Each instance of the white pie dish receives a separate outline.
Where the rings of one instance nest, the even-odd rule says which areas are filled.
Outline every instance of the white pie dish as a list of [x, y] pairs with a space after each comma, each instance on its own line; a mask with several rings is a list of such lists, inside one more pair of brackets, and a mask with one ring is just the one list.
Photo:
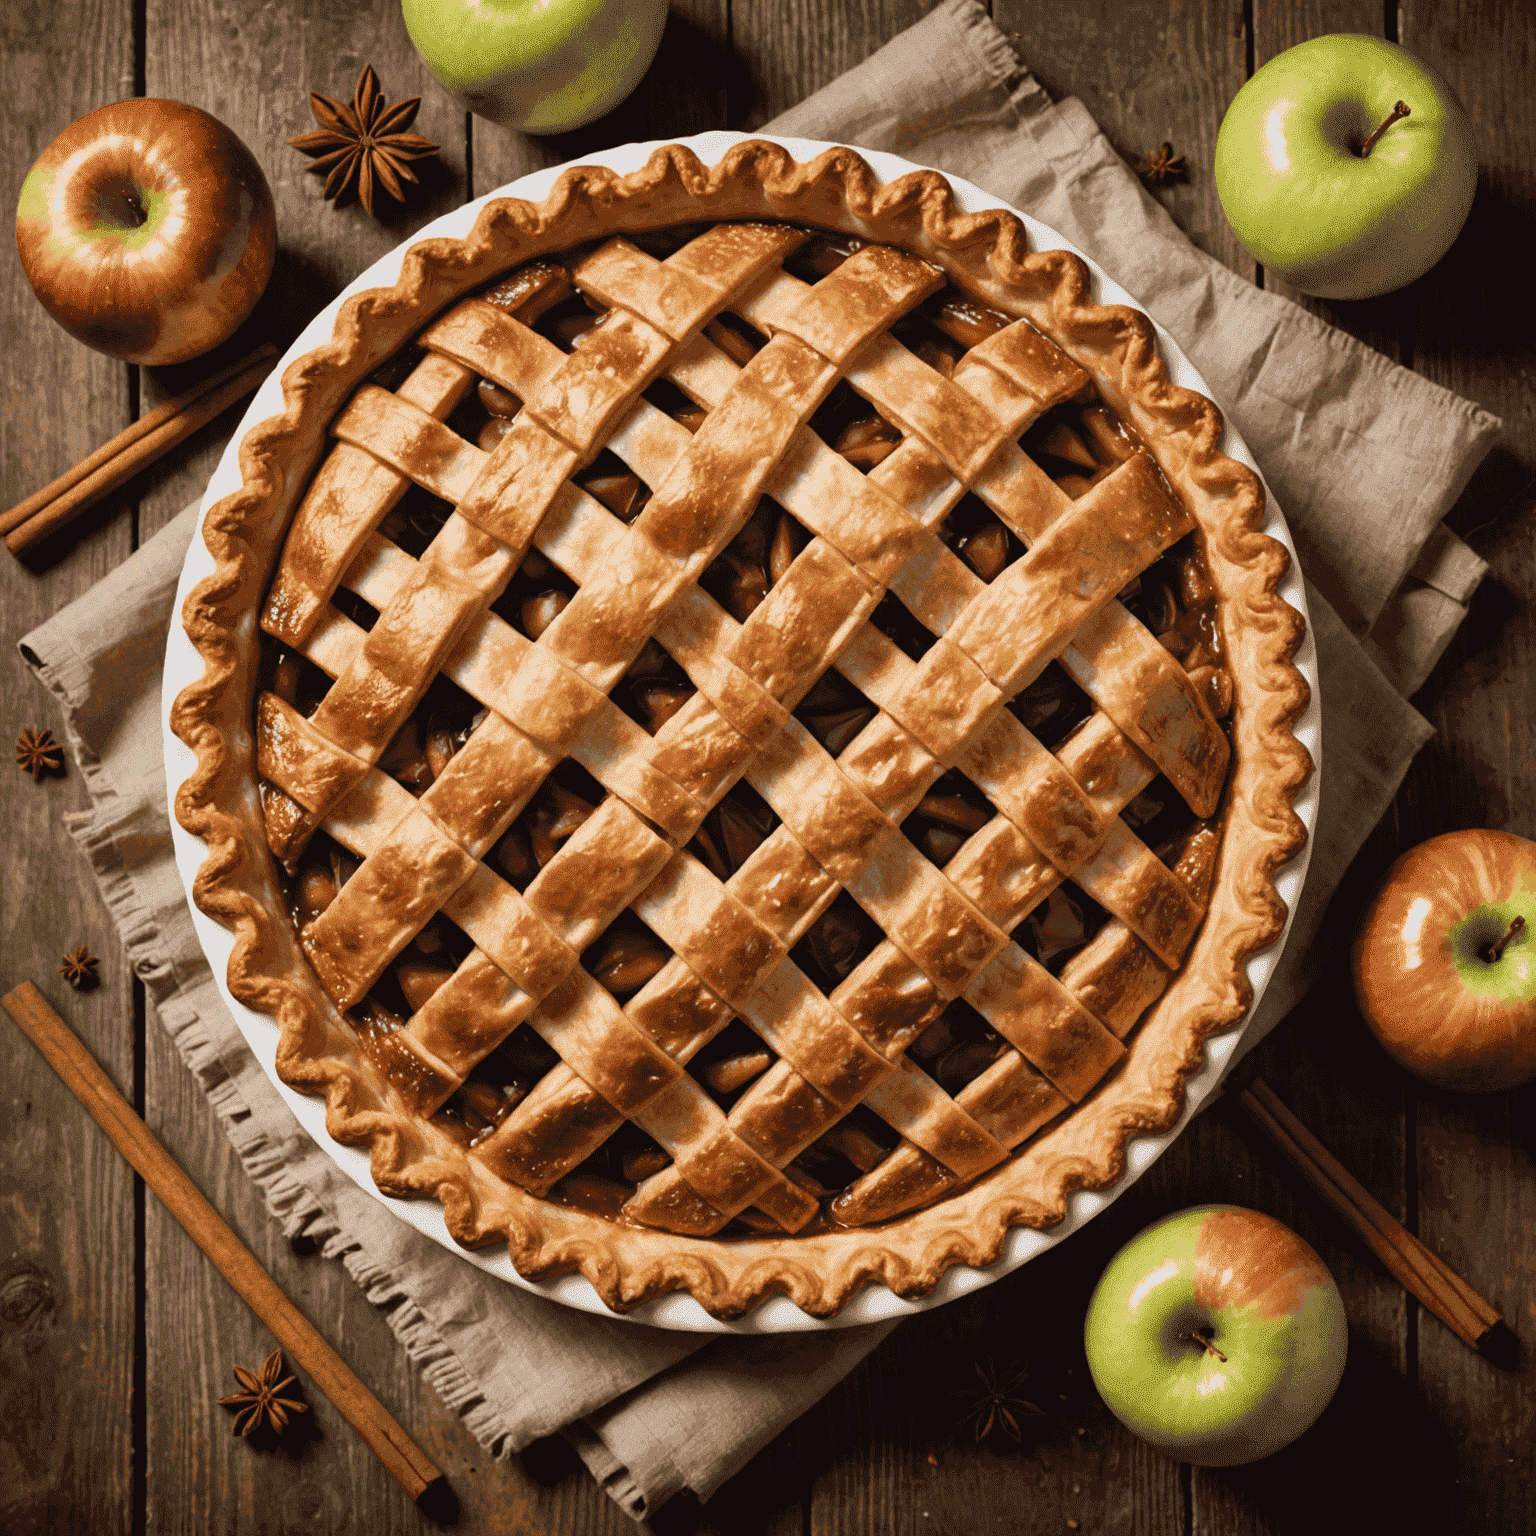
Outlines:
[[[929, 1296], [907, 1301], [882, 1286], [866, 1286], [833, 1319], [813, 1319], [784, 1297], [770, 1298], [738, 1322], [718, 1321], [685, 1292], [662, 1297], [621, 1315], [657, 1326], [712, 1332], [776, 1332], [850, 1325], [925, 1310], [995, 1280], [1062, 1239], [1112, 1200], [1150, 1165], [1215, 1086], [1232, 1058], [1244, 1026], [1239, 1025], [1209, 1042], [1206, 1066], [1188, 1085], [1184, 1116], [1169, 1134], [1136, 1138], [1127, 1148], [1127, 1174], [1108, 1191], [1072, 1195], [1066, 1220], [1049, 1232], [1017, 1227], [1007, 1237], [1002, 1260], [984, 1270], [952, 1267]], [[194, 922], [223, 994], [256, 1057], [306, 1130], [361, 1187], [434, 1240], [492, 1274], [562, 1303], [613, 1316], [586, 1280], [575, 1274], [539, 1283], [518, 1276], [503, 1245], [468, 1253], [450, 1238], [441, 1208], [435, 1202], [398, 1200], [379, 1193], [369, 1173], [368, 1151], [339, 1145], [325, 1132], [325, 1102], [288, 1089], [274, 1071], [277, 1032], [270, 1020], [243, 1007], [230, 996], [225, 979], [233, 938], [193, 905]], [[239, 485], [237, 445], [249, 427], [278, 412], [280, 368], [259, 391], [207, 490], [204, 510]], [[290, 350], [285, 362], [325, 341], [343, 300], [356, 290], [390, 285], [399, 273], [404, 245], [365, 272], [310, 325]], [[1316, 774], [1294, 802], [1309, 837], [1299, 856], [1277, 874], [1275, 886], [1292, 912], [1300, 895], [1316, 820], [1319, 786]], [[1294, 661], [1313, 694], [1294, 732], [1316, 763], [1322, 761], [1315, 650], [1309, 631]], [[201, 660], [177, 622], [168, 641], [163, 707], [166, 717], [177, 693], [201, 673]], [[1305, 601], [1292, 541], [1271, 498], [1263, 531], [1291, 551], [1293, 564], [1280, 594], [1305, 616]], [[414, 239], [464, 236], [487, 197], [432, 223]], [[188, 889], [204, 855], [204, 844], [181, 829], [172, 815], [177, 861]], [[172, 799], [192, 767], [191, 753], [166, 727], [167, 786]], [[1256, 1004], [1279, 959], [1285, 933], [1246, 964]], [[1158, 332], [1174, 383], [1208, 393], [1201, 378], [1167, 336]], [[629, 145], [585, 160], [622, 172], [637, 169], [656, 145]], [[202, 539], [195, 536], [178, 595], [177, 613], [192, 585], [214, 569]], [[542, 199], [564, 167], [554, 167], [489, 194]], [[709, 164], [746, 136], [716, 132], [680, 142]], [[1136, 305], [1136, 301], [1089, 261], [1095, 301]], [[967, 212], [1008, 206], [951, 176], [955, 198]], [[860, 151], [881, 179], [890, 180], [919, 168], [894, 156]], [[1020, 213], [1033, 249], [1074, 248], [1046, 227]], [[816, 141], [773, 139], [798, 159], [806, 161], [830, 146]], [[1247, 448], [1228, 426], [1220, 450], [1256, 470]]]

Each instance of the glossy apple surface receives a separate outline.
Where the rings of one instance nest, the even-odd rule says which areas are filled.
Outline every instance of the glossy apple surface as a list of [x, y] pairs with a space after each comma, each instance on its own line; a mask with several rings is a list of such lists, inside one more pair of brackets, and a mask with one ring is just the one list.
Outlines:
[[[1223, 207], [1237, 237], [1264, 268], [1310, 295], [1359, 298], [1393, 291], [1430, 269], [1454, 242], [1472, 205], [1477, 179], [1476, 147], [1470, 122], [1448, 83], [1430, 66], [1399, 46], [1372, 36], [1341, 34], [1317, 38], [1285, 51], [1259, 69], [1234, 97], [1218, 133], [1213, 172]], [[1410, 109], [1362, 156], [1360, 148], [1400, 100]]]
[[636, 88], [653, 58], [666, 21], [667, 0], [402, 0], [402, 11], [410, 38], [438, 81], [470, 111], [515, 130], [538, 134], [561, 132], [588, 123], [612, 109]]
[[70, 334], [95, 349], [137, 364], [163, 365], [196, 357], [230, 336], [262, 296], [277, 248], [274, 203], [265, 176], [239, 138], [209, 114], [179, 102], [138, 98], [101, 108], [76, 121], [48, 146], [24, 179], [18, 203], [16, 239], [26, 277], [46, 309]]
[[1459, 1091], [1499, 1091], [1536, 1078], [1536, 843], [1506, 832], [1472, 829], [1440, 835], [1408, 851], [1392, 866], [1362, 919], [1351, 957], [1354, 983], [1362, 1014], [1386, 1050], [1405, 1068], [1437, 1085]]
[[1092, 1296], [1085, 1325], [1086, 1356], [1096, 1386], [1110, 1410], [1141, 1438], [1180, 1460], [1211, 1466], [1242, 1464], [1271, 1454], [1308, 1429], [1330, 1401], [1343, 1373], [1348, 1333], [1342, 1300], [1328, 1269], [1309, 1245], [1283, 1224], [1257, 1211], [1211, 1204], [1174, 1214], [1141, 1231], [1109, 1263]]

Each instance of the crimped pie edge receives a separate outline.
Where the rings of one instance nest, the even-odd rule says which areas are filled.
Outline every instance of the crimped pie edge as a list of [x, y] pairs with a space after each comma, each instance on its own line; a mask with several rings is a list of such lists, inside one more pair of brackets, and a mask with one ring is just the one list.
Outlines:
[[[182, 619], [205, 664], [203, 677], [177, 695], [170, 722], [197, 762], [175, 799], [177, 821], [209, 846], [193, 887], [198, 907], [236, 934], [226, 979], [235, 998], [278, 1023], [277, 1072], [292, 1088], [326, 1097], [326, 1128], [340, 1143], [369, 1146], [373, 1179], [386, 1194], [439, 1198], [454, 1239], [473, 1247], [502, 1238], [527, 1279], [578, 1270], [615, 1311], [685, 1288], [716, 1318], [735, 1318], [780, 1292], [814, 1317], [833, 1316], [862, 1285], [877, 1281], [904, 1298], [926, 1295], [952, 1264], [993, 1264], [1011, 1226], [1055, 1226], [1073, 1189], [1103, 1189], [1120, 1178], [1131, 1137], [1168, 1130], [1182, 1112], [1185, 1082], [1202, 1066], [1205, 1040], [1238, 1022], [1252, 1000], [1244, 962], [1280, 935], [1286, 914], [1273, 878], [1306, 839], [1291, 803], [1312, 772], [1311, 757], [1291, 731], [1308, 704], [1308, 686], [1293, 664], [1305, 623], [1278, 592], [1289, 563], [1284, 547], [1261, 531], [1264, 494], [1255, 474], [1218, 452], [1221, 414], [1207, 398], [1171, 384], [1149, 320], [1131, 308], [1091, 304], [1087, 267], [1068, 252], [1029, 253], [1021, 220], [1004, 210], [963, 213], [939, 172], [916, 172], [882, 185], [856, 151], [832, 148], [803, 165], [779, 145], [748, 140], [708, 168], [684, 145], [662, 146], [633, 174], [577, 166], [563, 173], [543, 203], [492, 199], [463, 240], [429, 239], [409, 248], [393, 288], [359, 292], [341, 306], [331, 340], [299, 357], [282, 375], [283, 412], [248, 431], [238, 450], [243, 486], [208, 510], [204, 533], [216, 570], [188, 596]], [[1073, 1112], [959, 1194], [886, 1225], [790, 1239], [701, 1240], [621, 1224], [537, 1199], [492, 1177], [434, 1129], [397, 1110], [297, 950], [264, 838], [249, 725], [256, 652], [254, 616], [295, 504], [325, 446], [327, 423], [360, 381], [447, 304], [518, 264], [601, 235], [695, 221], [756, 217], [822, 225], [902, 247], [933, 260], [980, 298], [1034, 322], [1089, 371], [1105, 400], [1134, 427], [1201, 523], [1234, 682], [1234, 764], [1224, 796], [1225, 825], [1209, 912], [1182, 970], [1132, 1034], [1127, 1059]]]

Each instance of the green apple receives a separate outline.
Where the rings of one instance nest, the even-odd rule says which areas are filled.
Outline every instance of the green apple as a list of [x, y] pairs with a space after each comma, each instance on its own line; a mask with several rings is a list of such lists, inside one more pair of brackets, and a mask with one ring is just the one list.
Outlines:
[[470, 111], [507, 127], [535, 134], [557, 133], [586, 124], [612, 109], [636, 88], [653, 58], [666, 21], [667, 0], [401, 0], [404, 19], [412, 41], [438, 81]]
[[1353, 980], [1362, 1014], [1385, 1048], [1400, 1064], [1438, 1086], [1464, 1091], [1503, 1091], [1536, 1077], [1536, 843], [1506, 832], [1470, 829], [1438, 836], [1408, 851], [1393, 864], [1363, 917], [1352, 953]]
[[1258, 1460], [1280, 1449], [1307, 1429], [1329, 1403], [1343, 1374], [1348, 1332], [1342, 1300], [1330, 1273], [1310, 1246], [1282, 1223], [1256, 1211], [1213, 1204], [1178, 1212], [1142, 1230], [1108, 1264], [1091, 1298], [1085, 1325], [1086, 1354], [1095, 1385], [1109, 1408], [1138, 1436], [1178, 1459], [1210, 1467]]
[[1341, 34], [1312, 39], [1280, 54], [1258, 70], [1234, 97], [1219, 130], [1214, 165], [1217, 190], [1228, 219], [1240, 241], [1266, 270], [1307, 293], [1323, 297], [1362, 298], [1395, 290], [1427, 271], [1450, 248], [1467, 217], [1476, 190], [1477, 162], [1472, 126], [1449, 84], [1430, 66], [1395, 44], [1367, 35]]

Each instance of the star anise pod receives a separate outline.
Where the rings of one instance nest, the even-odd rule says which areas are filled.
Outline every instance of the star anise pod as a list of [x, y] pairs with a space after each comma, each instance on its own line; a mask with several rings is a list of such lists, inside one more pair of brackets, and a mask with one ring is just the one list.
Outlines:
[[74, 951], [63, 955], [58, 971], [75, 990], [86, 990], [95, 985], [98, 979], [96, 969], [99, 960], [82, 945]]
[[1187, 173], [1185, 156], [1174, 154], [1171, 142], [1166, 141], [1150, 156], [1142, 158], [1138, 167], [1138, 174], [1150, 186], [1186, 179]]
[[23, 770], [29, 772], [37, 782], [47, 773], [61, 772], [63, 767], [63, 750], [47, 730], [39, 732], [30, 727], [24, 727], [16, 743], [15, 761]]
[[380, 186], [399, 203], [406, 199], [402, 181], [419, 182], [409, 163], [435, 155], [439, 147], [419, 134], [407, 132], [419, 109], [420, 97], [406, 99], [387, 107], [372, 65], [364, 66], [350, 106], [311, 92], [311, 107], [319, 128], [289, 140], [291, 146], [316, 159], [310, 170], [327, 174], [324, 198], [340, 202], [354, 188], [367, 213], [374, 215], [374, 187]]
[[1027, 1378], [1028, 1370], [1020, 1370], [1004, 1381], [999, 1381], [999, 1374], [990, 1358], [973, 1364], [982, 1386], [982, 1391], [964, 1390], [955, 1394], [969, 1403], [960, 1416], [960, 1423], [973, 1422], [976, 1442], [981, 1441], [999, 1427], [1016, 1442], [1021, 1442], [1020, 1417], [1044, 1417], [1043, 1410], [1033, 1403], [1014, 1394]]
[[297, 1381], [293, 1376], [282, 1377], [282, 1356], [280, 1350], [274, 1350], [266, 1359], [259, 1375], [238, 1364], [233, 1366], [233, 1372], [243, 1391], [219, 1399], [220, 1406], [235, 1407], [234, 1434], [249, 1437], [257, 1428], [266, 1427], [278, 1434], [288, 1426], [288, 1414], [308, 1412], [308, 1404], [280, 1395]]

